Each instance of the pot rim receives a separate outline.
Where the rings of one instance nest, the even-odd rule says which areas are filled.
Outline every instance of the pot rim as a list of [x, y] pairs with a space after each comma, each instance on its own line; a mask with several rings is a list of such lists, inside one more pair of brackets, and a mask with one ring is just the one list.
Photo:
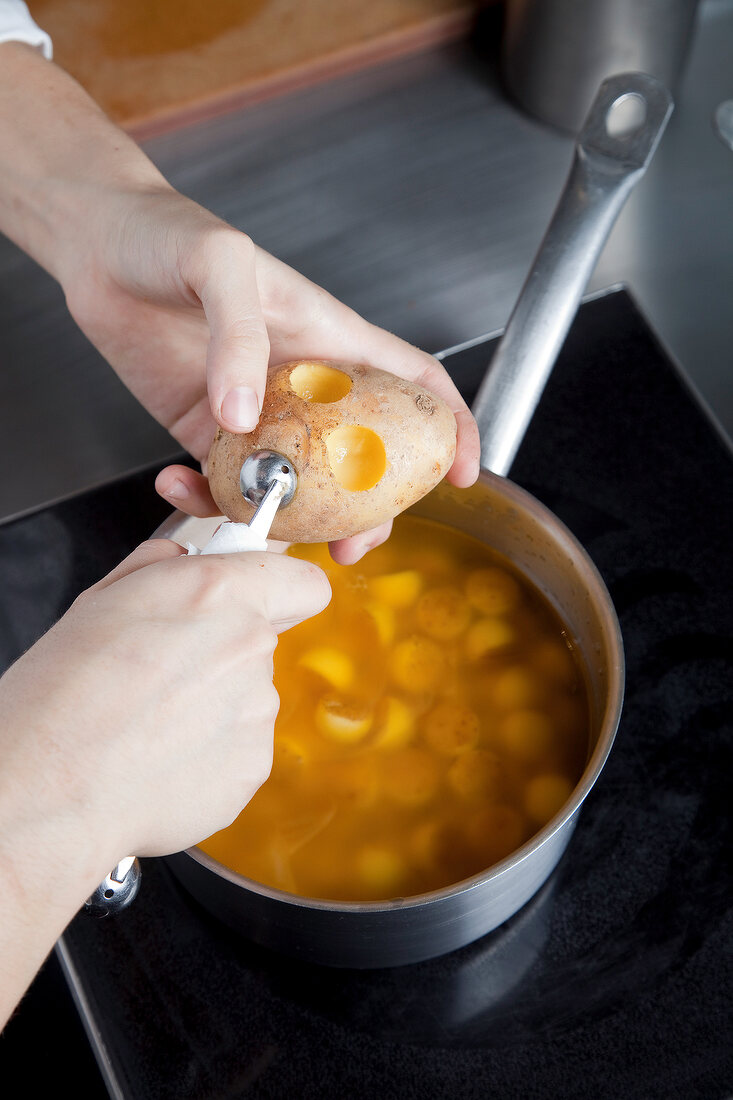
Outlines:
[[[493, 880], [497, 880], [511, 868], [515, 868], [539, 849], [576, 814], [595, 783], [609, 755], [620, 721], [624, 695], [625, 661], [620, 625], [607, 587], [589, 554], [571, 531], [552, 511], [526, 490], [503, 477], [482, 468], [476, 485], [483, 483], [497, 490], [535, 518], [539, 524], [553, 528], [582, 575], [583, 580], [594, 599], [613, 660], [607, 666], [608, 679], [605, 708], [596, 744], [583, 772], [567, 802], [546, 824], [520, 847], [496, 864], [467, 878], [442, 888], [416, 895], [367, 902], [305, 897], [262, 884], [227, 867], [197, 847], [188, 848], [183, 853], [203, 868], [239, 888], [291, 907], [357, 914], [376, 914], [398, 910], [415, 909], [472, 891]], [[182, 522], [191, 517], [176, 511], [157, 529], [153, 536], [172, 538]], [[420, 502], [407, 511], [419, 512]]]

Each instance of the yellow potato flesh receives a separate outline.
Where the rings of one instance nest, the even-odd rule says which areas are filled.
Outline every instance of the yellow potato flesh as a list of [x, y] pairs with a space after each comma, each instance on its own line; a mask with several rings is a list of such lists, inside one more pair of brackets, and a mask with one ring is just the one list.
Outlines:
[[290, 372], [290, 385], [297, 396], [306, 401], [322, 403], [333, 403], [348, 395], [352, 387], [351, 378], [343, 372], [319, 362], [301, 362]]
[[366, 491], [372, 489], [381, 479], [386, 469], [386, 454], [384, 444], [377, 433], [368, 428], [356, 425], [338, 428], [329, 434], [326, 440], [327, 453], [333, 475], [342, 487], [351, 491]]
[[411, 741], [414, 733], [416, 722], [415, 710], [399, 697], [391, 696], [386, 696], [383, 701], [382, 720], [374, 742], [374, 746], [383, 749], [390, 749], [403, 747]]
[[316, 708], [315, 717], [318, 729], [325, 736], [336, 741], [353, 743], [362, 739], [371, 728], [373, 717], [371, 713], [360, 706], [330, 697], [324, 697], [319, 702]]
[[424, 579], [417, 570], [412, 569], [375, 577], [370, 582], [370, 590], [381, 603], [395, 609], [404, 609], [414, 603], [422, 590]]
[[347, 655], [335, 647], [320, 646], [307, 649], [301, 656], [299, 660], [301, 667], [305, 668], [326, 680], [332, 686], [340, 690], [345, 690], [350, 687], [355, 677], [355, 671], [353, 663]]
[[510, 624], [501, 618], [485, 618], [475, 622], [466, 634], [465, 643], [465, 651], [469, 660], [476, 661], [493, 652], [499, 651], [511, 645], [516, 639], [516, 632]]

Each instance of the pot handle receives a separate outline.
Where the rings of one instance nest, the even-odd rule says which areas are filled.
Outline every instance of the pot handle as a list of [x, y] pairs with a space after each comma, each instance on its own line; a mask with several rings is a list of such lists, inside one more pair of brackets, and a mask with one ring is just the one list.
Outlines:
[[538, 403], [603, 246], [631, 190], [644, 173], [656, 149], [674, 106], [670, 93], [657, 79], [645, 73], [622, 73], [603, 81], [577, 139], [571, 170], [549, 226], [472, 407], [481, 434], [481, 467], [503, 476], [507, 474]]
[[104, 879], [85, 903], [86, 910], [98, 917], [105, 917], [113, 914], [125, 907], [135, 898], [140, 888], [141, 876], [141, 867], [137, 857], [127, 856], [122, 859]]

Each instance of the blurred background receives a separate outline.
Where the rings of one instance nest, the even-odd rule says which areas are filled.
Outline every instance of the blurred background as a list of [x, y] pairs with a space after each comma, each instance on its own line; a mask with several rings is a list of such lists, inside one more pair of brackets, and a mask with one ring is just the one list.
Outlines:
[[[588, 92], [557, 43], [571, 45], [587, 85], [604, 59], [627, 68], [669, 62], [677, 108], [651, 167], [618, 221], [593, 277], [589, 293], [626, 283], [657, 335], [728, 436], [733, 436], [733, 388], [730, 382], [733, 267], [733, 153], [714, 131], [713, 116], [720, 103], [733, 99], [733, 0], [552, 0], [476, 4], [475, 0], [376, 0], [372, 4], [252, 0], [202, 5], [191, 0], [34, 0], [30, 10], [54, 40], [56, 60], [78, 78], [109, 114], [135, 136], [172, 183], [376, 323], [435, 353], [504, 326], [564, 182], [572, 153], [572, 117], [550, 118], [559, 110], [582, 115]], [[14, 475], [0, 486], [1, 521], [174, 455], [179, 447], [135, 402], [69, 319], [59, 287], [4, 238], [0, 246], [0, 455]], [[27, 458], [20, 469], [14, 458], [21, 446]], [[637, 399], [630, 376], [628, 400]], [[28, 437], [42, 441], [29, 452]]]

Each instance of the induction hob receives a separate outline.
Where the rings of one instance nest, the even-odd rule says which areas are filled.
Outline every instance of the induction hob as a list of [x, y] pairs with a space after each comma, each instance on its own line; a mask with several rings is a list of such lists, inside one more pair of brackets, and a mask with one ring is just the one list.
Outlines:
[[[105, 922], [78, 913], [57, 949], [110, 1093], [131, 1100], [233, 1100], [237, 1098], [548, 1098], [617, 1097], [718, 1100], [733, 1096], [733, 817], [733, 609], [731, 595], [733, 468], [730, 451], [624, 290], [583, 304], [510, 475], [565, 521], [588, 550], [610, 589], [622, 625], [627, 659], [627, 695], [619, 732], [605, 769], [586, 802], [566, 854], [542, 890], [510, 921], [483, 939], [444, 958], [386, 971], [344, 971], [305, 965], [258, 948], [219, 924], [184, 893], [163, 861], [145, 861], [142, 891], [129, 910]], [[61, 614], [81, 588], [95, 581], [165, 518], [167, 506], [155, 497], [151, 470], [0, 527], [2, 668]], [[91, 1100], [107, 1092], [77, 1031], [52, 957], [0, 1041], [0, 1068], [22, 1070], [25, 1095], [59, 1082]], [[446, 364], [470, 402], [490, 358], [491, 343], [482, 341], [447, 356]]]

